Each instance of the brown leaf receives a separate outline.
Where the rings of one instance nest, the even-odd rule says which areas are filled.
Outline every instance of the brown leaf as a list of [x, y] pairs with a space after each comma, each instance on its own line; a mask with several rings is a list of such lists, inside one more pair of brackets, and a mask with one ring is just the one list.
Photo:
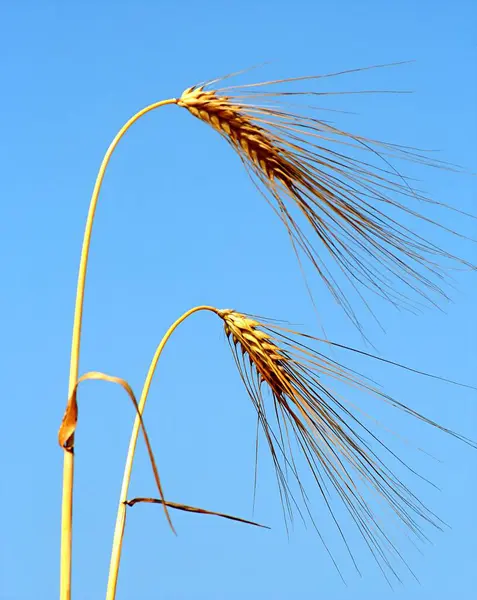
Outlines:
[[[248, 520], [223, 513], [217, 512], [182, 504], [169, 501], [165, 501], [165, 503], [168, 507], [188, 512], [217, 516], [223, 518], [259, 527], [269, 529], [270, 527]], [[139, 503], [145, 503], [164, 504], [164, 501], [154, 498], [148, 498], [138, 497], [126, 502], [127, 505], [131, 507]]]
[[58, 436], [60, 445], [65, 449], [71, 451], [73, 450], [74, 436], [77, 424], [78, 415], [77, 398], [77, 389], [80, 383], [87, 380], [101, 380], [119, 385], [126, 391], [134, 406], [140, 421], [141, 429], [143, 434], [159, 494], [164, 501], [163, 505], [166, 518], [173, 532], [176, 533], [174, 528], [167, 508], [168, 504], [165, 501], [163, 490], [154, 456], [147, 432], [141, 415], [139, 411], [137, 400], [131, 387], [125, 380], [99, 372], [93, 371], [87, 373], [80, 377], [68, 401], [67, 405]]
[[78, 409], [76, 396], [77, 386], [73, 389], [73, 392], [68, 400], [66, 408], [59, 431], [58, 436], [59, 444], [66, 450], [73, 451], [74, 441], [74, 433], [76, 428], [78, 417]]

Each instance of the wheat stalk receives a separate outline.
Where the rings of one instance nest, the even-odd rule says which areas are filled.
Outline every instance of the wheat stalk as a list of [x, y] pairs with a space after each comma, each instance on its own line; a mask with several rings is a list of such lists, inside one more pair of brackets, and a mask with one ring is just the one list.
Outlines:
[[216, 312], [216, 308], [205, 305], [201, 305], [188, 310], [175, 321], [167, 330], [157, 347], [149, 367], [138, 404], [137, 414], [132, 429], [124, 471], [118, 506], [110, 563], [106, 596], [106, 600], [114, 600], [116, 595], [126, 519], [126, 506], [134, 459], [139, 432], [141, 428], [142, 416], [145, 409], [150, 389], [157, 366], [165, 346], [176, 329], [193, 314], [202, 311]]
[[[416, 234], [414, 228], [405, 226], [386, 213], [388, 208], [431, 223], [455, 235], [459, 234], [419, 212], [406, 202], [416, 200], [433, 204], [437, 203], [412, 189], [409, 180], [399, 174], [387, 159], [389, 155], [439, 167], [448, 167], [413, 150], [347, 133], [321, 120], [287, 111], [283, 100], [291, 96], [321, 95], [314, 91], [268, 91], [264, 86], [317, 80], [321, 77], [303, 77], [293, 79], [217, 89], [209, 89], [215, 82], [189, 88], [180, 97], [156, 102], [140, 110], [123, 125], [111, 143], [102, 161], [93, 190], [84, 235], [78, 278], [71, 352], [68, 399], [74, 394], [78, 381], [83, 307], [89, 251], [95, 214], [103, 179], [111, 157], [120, 140], [135, 122], [150, 111], [168, 104], [178, 104], [216, 129], [233, 146], [284, 224], [298, 257], [302, 254], [310, 260], [330, 290], [356, 325], [360, 326], [347, 290], [342, 289], [319, 248], [315, 248], [305, 229], [293, 214], [294, 208], [305, 217], [306, 224], [318, 238], [360, 297], [364, 286], [396, 305], [414, 306], [419, 298], [435, 303], [434, 294], [445, 296], [442, 286], [446, 271], [445, 259], [474, 268], [471, 264]], [[72, 519], [74, 460], [74, 435], [64, 448], [60, 583], [60, 600], [71, 600]], [[354, 151], [362, 149], [382, 161], [380, 167], [333, 148], [333, 143]]]
[[[428, 540], [423, 528], [426, 523], [440, 529], [443, 524], [411, 491], [386, 463], [386, 458], [398, 461], [415, 474], [359, 415], [346, 399], [340, 398], [322, 378], [339, 381], [383, 400], [392, 406], [475, 447], [474, 442], [440, 425], [386, 394], [370, 381], [303, 343], [317, 339], [232, 310], [216, 311], [223, 321], [240, 374], [255, 408], [272, 456], [286, 518], [292, 518], [295, 509], [303, 518], [303, 513], [295, 496], [288, 474], [295, 480], [306, 511], [317, 529], [298, 467], [294, 457], [293, 444], [301, 451], [353, 562], [358, 570], [358, 565], [335, 511], [335, 499], [341, 500], [387, 580], [390, 573], [400, 581], [400, 576], [396, 561], [410, 569], [380, 516], [379, 506], [383, 504], [418, 541]], [[271, 391], [274, 409], [268, 412], [263, 393], [264, 387]], [[338, 570], [337, 563], [321, 534], [322, 540]]]
[[[289, 96], [321, 95], [308, 90], [295, 92], [260, 90], [264, 87], [320, 78], [305, 77], [210, 90], [212, 83], [189, 87], [176, 102], [221, 134], [234, 149], [285, 226], [298, 256], [302, 254], [311, 261], [333, 295], [356, 325], [360, 327], [350, 295], [355, 291], [364, 302], [363, 288], [370, 290], [394, 304], [414, 311], [422, 300], [435, 304], [438, 296], [447, 298], [444, 287], [447, 270], [460, 264], [475, 269], [474, 265], [420, 236], [414, 227], [399, 223], [399, 214], [426, 222], [463, 238], [459, 233], [421, 213], [413, 204], [440, 204], [411, 188], [410, 181], [399, 173], [388, 156], [443, 168], [450, 167], [412, 149], [381, 142], [346, 132], [323, 121], [304, 114], [290, 112], [284, 103]], [[349, 290], [343, 289], [331, 267], [324, 258], [328, 252], [349, 281]], [[324, 247], [316, 247], [305, 227], [310, 228]], [[357, 150], [363, 150], [370, 156], [360, 159], [353, 156]], [[295, 208], [306, 219], [301, 225], [294, 213]], [[382, 164], [371, 165], [372, 158], [380, 160]]]
[[[146, 114], [165, 105], [176, 103], [176, 99], [168, 99], [159, 101], [145, 107], [132, 116], [120, 129], [109, 146], [102, 160], [96, 179], [91, 198], [84, 232], [77, 283], [71, 349], [69, 379], [67, 407], [77, 387], [78, 381], [85, 287], [90, 246], [96, 210], [102, 185], [108, 164], [115, 149], [120, 141], [133, 124]], [[71, 600], [72, 540], [73, 497], [74, 477], [74, 434], [69, 441], [69, 445], [64, 448], [61, 525], [60, 574], [60, 600]]]

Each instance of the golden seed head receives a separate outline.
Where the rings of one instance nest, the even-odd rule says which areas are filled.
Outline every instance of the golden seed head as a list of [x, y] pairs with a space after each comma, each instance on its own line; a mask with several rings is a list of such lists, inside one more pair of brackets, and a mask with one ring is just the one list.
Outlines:
[[286, 152], [277, 142], [269, 131], [256, 124], [253, 119], [246, 111], [247, 107], [233, 101], [230, 97], [223, 95], [218, 95], [216, 91], [205, 91], [202, 87], [194, 88], [185, 89], [177, 104], [188, 109], [191, 114], [210, 125], [230, 142], [240, 155], [244, 155], [261, 175], [271, 182], [276, 180], [287, 186], [294, 178], [299, 177], [299, 172], [295, 169], [286, 156]]
[[[309, 260], [332, 294], [359, 329], [361, 325], [353, 305], [353, 298], [368, 304], [359, 287], [369, 290], [398, 307], [406, 307], [412, 311], [424, 300], [434, 305], [438, 296], [447, 297], [443, 286], [447, 269], [457, 263], [476, 270], [474, 263], [456, 255], [416, 232], [415, 226], [407, 222], [412, 218], [433, 224], [452, 235], [460, 233], [434, 221], [432, 215], [420, 214], [417, 200], [422, 208], [434, 201], [411, 187], [411, 181], [392, 164], [391, 158], [442, 168], [444, 164], [433, 160], [414, 149], [382, 142], [344, 131], [310, 110], [317, 107], [303, 106], [304, 113], [290, 111], [288, 103], [290, 95], [296, 99], [330, 95], [313, 89], [299, 91], [278, 89], [276, 85], [304, 81], [320, 80], [319, 76], [210, 89], [221, 79], [187, 88], [176, 102], [197, 118], [213, 127], [235, 150], [248, 171], [285, 226], [296, 254]], [[340, 275], [333, 274], [333, 262]], [[399, 210], [405, 220], [399, 223]]]
[[[294, 456], [296, 451], [300, 452], [320, 490], [337, 525], [333, 505], [329, 500], [336, 494], [343, 502], [383, 572], [388, 570], [399, 579], [393, 562], [396, 558], [396, 547], [386, 531], [375, 525], [381, 520], [392, 516], [418, 538], [422, 539], [424, 524], [439, 526], [438, 520], [410, 490], [399, 472], [394, 472], [395, 460], [405, 464], [373, 428], [364, 411], [334, 389], [333, 381], [365, 393], [364, 399], [371, 395], [421, 421], [441, 429], [438, 424], [386, 394], [369, 379], [351, 370], [312, 347], [313, 340], [333, 344], [270, 322], [229, 309], [215, 311], [222, 320], [239, 373], [254, 407], [273, 460], [285, 514], [292, 518], [293, 505], [297, 506], [294, 490], [298, 491], [311, 518], [311, 508], [300, 473], [301, 469]], [[443, 430], [477, 448], [474, 443], [447, 429]], [[391, 464], [384, 462], [387, 454]], [[381, 501], [376, 503], [376, 493]]]
[[260, 329], [261, 323], [254, 319], [230, 309], [222, 309], [217, 313], [223, 320], [226, 335], [231, 339], [236, 346], [240, 346], [243, 354], [247, 354], [251, 362], [255, 367], [262, 378], [274, 389], [277, 383], [276, 379], [277, 371], [283, 372], [283, 363], [289, 359], [284, 353], [272, 340], [270, 335], [264, 331]]
[[178, 105], [188, 109], [196, 117], [210, 124], [221, 133], [225, 132], [229, 136], [231, 129], [231, 124], [237, 117], [243, 118], [238, 112], [240, 107], [232, 104], [227, 96], [218, 96], [215, 90], [206, 91], [201, 87], [193, 87], [185, 90], [178, 101]]

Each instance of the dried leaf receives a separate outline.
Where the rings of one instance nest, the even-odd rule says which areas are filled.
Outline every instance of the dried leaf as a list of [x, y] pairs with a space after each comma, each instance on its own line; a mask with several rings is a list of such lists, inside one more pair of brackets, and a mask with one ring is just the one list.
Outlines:
[[[190, 506], [169, 501], [165, 501], [165, 503], [168, 507], [188, 512], [217, 516], [223, 518], [259, 527], [269, 529], [270, 527], [248, 520], [223, 513]], [[127, 505], [131, 507], [139, 503], [145, 503], [164, 504], [164, 501], [154, 498], [148, 498], [138, 497], [126, 502]]]
[[173, 532], [176, 533], [169, 514], [165, 500], [163, 490], [154, 456], [147, 432], [141, 415], [138, 409], [138, 403], [131, 387], [125, 380], [99, 372], [92, 371], [87, 373], [80, 377], [68, 401], [67, 405], [58, 436], [60, 445], [67, 450], [72, 451], [73, 449], [74, 434], [76, 429], [78, 416], [77, 397], [77, 389], [80, 383], [87, 380], [98, 380], [113, 383], [120, 386], [125, 390], [132, 402], [139, 418], [141, 427], [153, 471], [156, 484], [161, 498], [164, 502], [163, 505], [166, 518]]
[[58, 434], [58, 439], [60, 446], [69, 451], [73, 451], [74, 443], [74, 433], [76, 428], [78, 417], [78, 409], [76, 395], [77, 385], [73, 391], [73, 392], [68, 400], [67, 405]]

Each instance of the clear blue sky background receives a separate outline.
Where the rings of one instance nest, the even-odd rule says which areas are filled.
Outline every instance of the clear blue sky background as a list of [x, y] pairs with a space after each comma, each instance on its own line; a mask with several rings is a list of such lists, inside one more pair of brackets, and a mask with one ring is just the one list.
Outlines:
[[[103, 152], [122, 123], [144, 104], [180, 93], [195, 82], [270, 60], [272, 64], [250, 78], [315, 74], [385, 62], [416, 59], [415, 65], [366, 73], [348, 80], [353, 87], [413, 89], [414, 95], [339, 100], [339, 107], [360, 112], [359, 116], [337, 116], [338, 123], [354, 131], [405, 144], [442, 149], [442, 157], [475, 170], [477, 127], [476, 45], [477, 11], [474, 1], [324, 2], [308, 0], [193, 2], [5, 0], [0, 19], [0, 132], [1, 198], [0, 247], [2, 282], [0, 363], [2, 368], [0, 599], [5, 600], [50, 600], [57, 597], [62, 456], [55, 440], [66, 398], [70, 339], [79, 252], [90, 193]], [[86, 299], [81, 373], [95, 368], [124, 377], [139, 392], [152, 353], [166, 327], [182, 312], [195, 304], [208, 303], [289, 320], [321, 334], [285, 233], [253, 187], [235, 155], [216, 134], [176, 107], [167, 107], [137, 123], [120, 147], [107, 174], [95, 227]], [[416, 479], [413, 487], [453, 529], [432, 533], [433, 545], [424, 546], [422, 555], [403, 544], [420, 583], [405, 575], [405, 585], [391, 592], [352, 531], [364, 577], [359, 578], [340, 549], [347, 588], [341, 583], [314, 531], [299, 524], [287, 539], [273, 473], [265, 451], [261, 452], [256, 518], [273, 527], [269, 532], [207, 517], [173, 513], [179, 537], [171, 535], [158, 506], [136, 506], [129, 514], [118, 600], [146, 597], [176, 600], [325, 598], [342, 600], [471, 598], [476, 588], [476, 453], [453, 440], [387, 413], [387, 425], [407, 427], [406, 435], [444, 461], [438, 464], [404, 446], [402, 456], [421, 467], [443, 490], [438, 493]], [[201, 313], [180, 329], [165, 353], [146, 415], [168, 498], [173, 500], [251, 517], [255, 419], [217, 320]], [[73, 600], [103, 598], [118, 493], [133, 413], [120, 388], [88, 382], [81, 390], [76, 473]], [[376, 304], [386, 332], [381, 332], [365, 314], [362, 319], [381, 354], [415, 367], [476, 385], [476, 278], [470, 273], [457, 274], [454, 303], [416, 317]], [[379, 380], [395, 395], [448, 426], [476, 438], [477, 402], [476, 394], [340, 354]], [[476, 213], [476, 178], [421, 170], [422, 186], [437, 198]], [[317, 280], [313, 281], [321, 317], [332, 339], [363, 347], [361, 339]], [[155, 495], [148, 462], [141, 443], [130, 495]], [[336, 535], [316, 492], [312, 500], [324, 533], [337, 550]], [[367, 410], [379, 409], [366, 398], [351, 396]], [[469, 223], [465, 233], [476, 235], [476, 227]]]

